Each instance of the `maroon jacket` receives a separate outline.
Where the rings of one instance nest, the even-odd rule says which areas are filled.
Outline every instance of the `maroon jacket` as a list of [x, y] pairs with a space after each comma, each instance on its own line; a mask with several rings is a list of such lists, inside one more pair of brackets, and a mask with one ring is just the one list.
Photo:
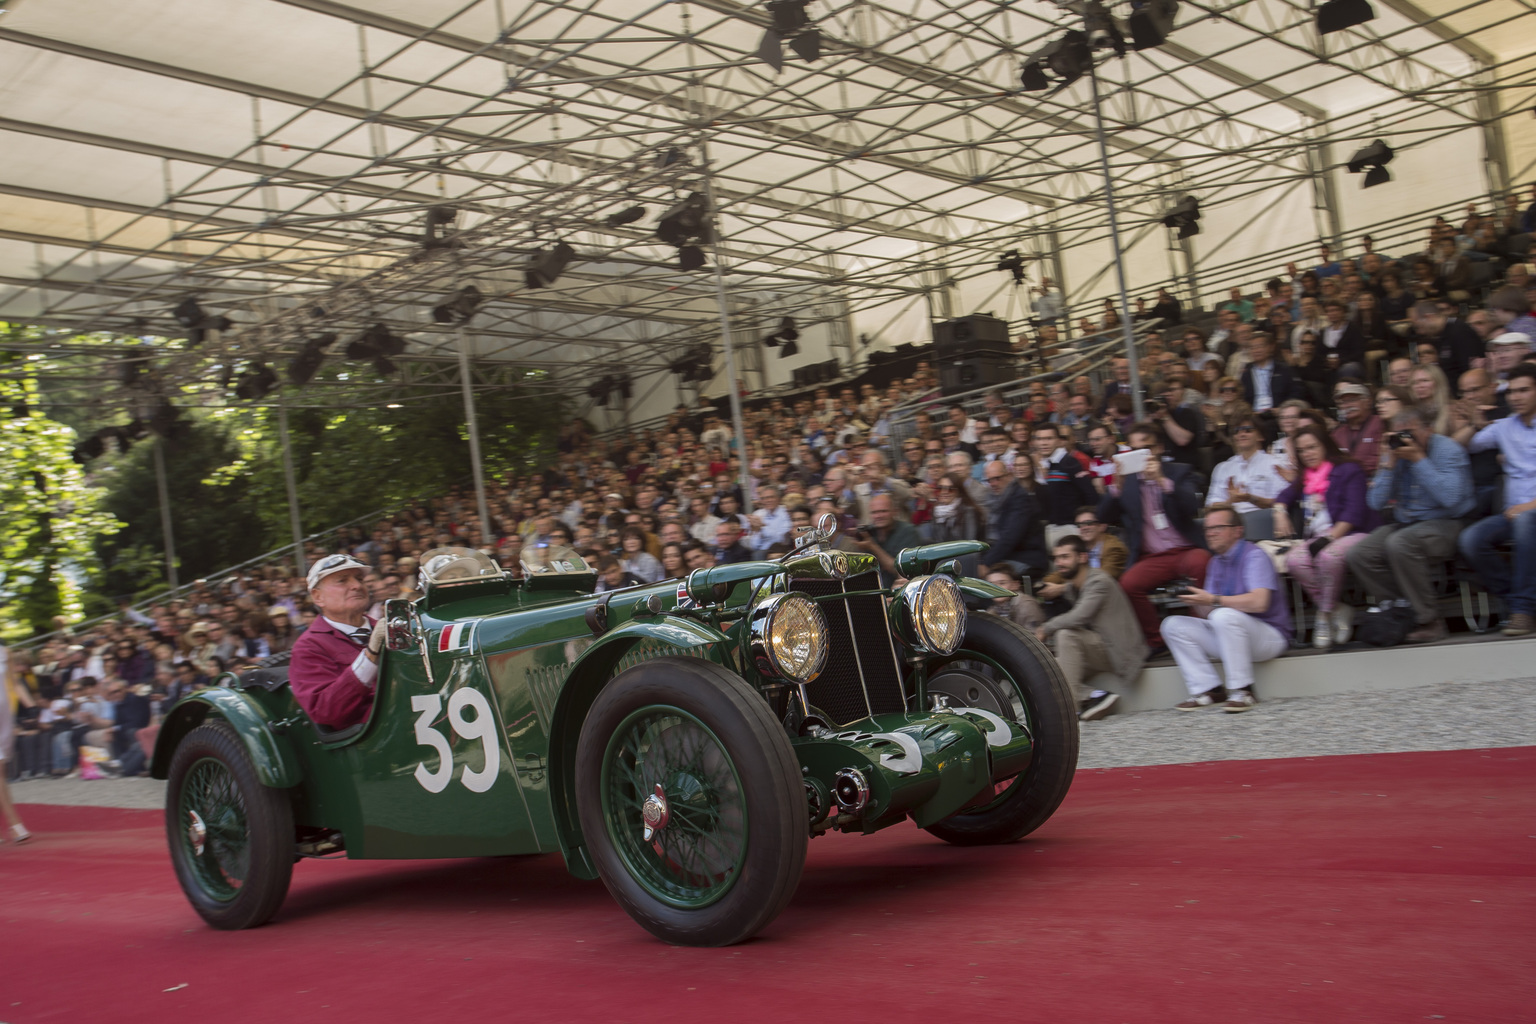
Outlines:
[[365, 720], [374, 701], [374, 689], [363, 684], [350, 667], [363, 648], [362, 644], [336, 630], [322, 617], [317, 617], [293, 645], [289, 674], [289, 685], [297, 701], [316, 724], [335, 729], [344, 728]]

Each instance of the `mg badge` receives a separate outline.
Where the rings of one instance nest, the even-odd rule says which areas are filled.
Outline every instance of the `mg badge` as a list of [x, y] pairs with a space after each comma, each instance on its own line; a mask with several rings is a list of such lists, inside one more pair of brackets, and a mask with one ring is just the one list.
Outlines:
[[642, 816], [644, 823], [643, 840], [649, 843], [653, 835], [665, 827], [669, 819], [669, 805], [662, 787], [658, 782], [653, 793], [647, 797], [642, 806]]

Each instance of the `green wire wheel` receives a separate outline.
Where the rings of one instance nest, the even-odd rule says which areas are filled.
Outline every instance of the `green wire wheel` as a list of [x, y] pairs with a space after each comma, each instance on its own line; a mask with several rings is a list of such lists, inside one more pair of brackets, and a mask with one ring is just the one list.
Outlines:
[[288, 793], [262, 785], [242, 743], [226, 723], [216, 721], [197, 726], [178, 745], [168, 773], [166, 824], [170, 854], [178, 881], [195, 910], [213, 927], [230, 930], [254, 927], [268, 922], [282, 904], [291, 880], [296, 835]]
[[576, 753], [575, 788], [583, 841], [606, 887], [631, 917], [661, 939], [675, 944], [721, 946], [745, 940], [772, 921], [792, 897], [804, 864], [808, 835], [804, 790], [789, 738], [760, 694], [732, 672], [699, 658], [665, 657], [645, 661], [613, 678], [598, 695], [583, 721]]

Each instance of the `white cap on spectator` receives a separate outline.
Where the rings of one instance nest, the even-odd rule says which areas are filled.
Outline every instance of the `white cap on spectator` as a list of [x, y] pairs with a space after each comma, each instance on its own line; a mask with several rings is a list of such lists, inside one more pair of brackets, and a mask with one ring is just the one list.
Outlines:
[[269, 608], [267, 613], [269, 618], [279, 615], [288, 616], [290, 615], [288, 608], [282, 605], [274, 605]]
[[346, 554], [334, 554], [319, 559], [311, 567], [307, 576], [307, 587], [312, 591], [324, 578], [337, 572], [355, 569], [360, 569], [366, 573], [368, 566]]
[[1367, 397], [1370, 395], [1370, 391], [1364, 385], [1352, 382], [1345, 382], [1337, 385], [1334, 390], [1335, 399], [1342, 395], [1353, 395]]
[[1527, 348], [1531, 348], [1531, 337], [1521, 332], [1507, 332], [1488, 339], [1488, 344], [1495, 345], [1505, 345], [1518, 344]]

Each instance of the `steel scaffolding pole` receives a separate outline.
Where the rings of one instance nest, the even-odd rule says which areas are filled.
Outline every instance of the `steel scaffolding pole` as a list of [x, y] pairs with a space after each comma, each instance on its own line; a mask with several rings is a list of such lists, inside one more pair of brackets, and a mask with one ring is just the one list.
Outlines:
[[1087, 75], [1090, 80], [1097, 139], [1103, 176], [1111, 242], [1114, 258], [1126, 354], [1129, 364], [1131, 393], [1134, 417], [1137, 422], [1144, 420], [1144, 408], [1136, 348], [1119, 237], [1117, 214], [1096, 70], [1091, 64]]
[[278, 424], [285, 484], [288, 503], [294, 557], [298, 575], [303, 577], [307, 571], [300, 511], [295, 480], [286, 404], [279, 398], [278, 409]]
[[173, 527], [172, 522], [164, 456], [163, 451], [166, 439], [162, 436], [157, 439], [153, 449], [153, 457], [159, 502], [165, 554], [167, 582], [172, 589], [179, 587]]
[[481, 529], [481, 545], [494, 546], [494, 538], [485, 491], [480, 442], [465, 329], [461, 325], [457, 332], [457, 351], [465, 416], [469, 441], [473, 478]]
[[701, 135], [700, 146], [706, 205], [711, 220], [712, 234], [711, 248], [715, 264], [715, 282], [725, 360], [725, 367], [734, 435], [739, 463], [739, 483], [741, 488], [743, 507], [749, 507], [754, 497], [751, 491], [749, 461], [746, 445], [731, 333], [730, 314], [724, 278], [720, 223], [715, 206], [711, 169], [706, 139]]

